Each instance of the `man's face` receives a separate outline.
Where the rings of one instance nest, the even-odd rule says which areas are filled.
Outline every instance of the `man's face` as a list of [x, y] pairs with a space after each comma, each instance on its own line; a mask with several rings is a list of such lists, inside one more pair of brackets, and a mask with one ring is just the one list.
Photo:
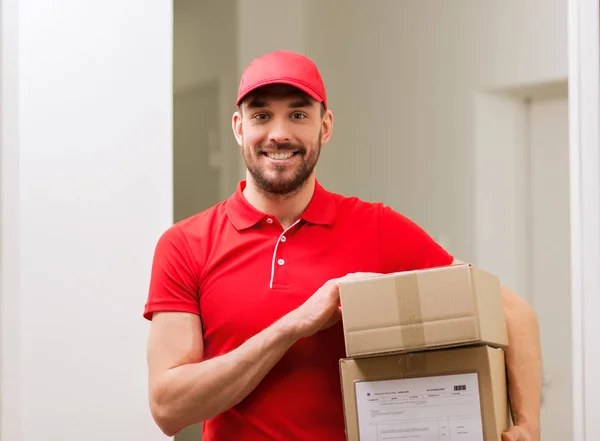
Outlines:
[[259, 190], [265, 194], [282, 196], [292, 194], [299, 190], [313, 174], [319, 158], [322, 144], [329, 139], [331, 128], [331, 112], [322, 112], [322, 105], [296, 89], [283, 86], [264, 87], [247, 98], [241, 105], [238, 117], [234, 116], [234, 130], [242, 149], [242, 154], [250, 175]]

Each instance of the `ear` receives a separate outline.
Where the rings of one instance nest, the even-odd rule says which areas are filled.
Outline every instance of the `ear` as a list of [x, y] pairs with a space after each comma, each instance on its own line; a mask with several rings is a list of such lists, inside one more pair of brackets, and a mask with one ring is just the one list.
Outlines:
[[333, 115], [332, 110], [328, 109], [323, 116], [322, 120], [321, 135], [321, 144], [324, 145], [328, 142], [332, 135], [333, 127]]
[[234, 113], [232, 119], [232, 127], [234, 135], [239, 146], [242, 146], [242, 117], [240, 112], [239, 110], [235, 112]]

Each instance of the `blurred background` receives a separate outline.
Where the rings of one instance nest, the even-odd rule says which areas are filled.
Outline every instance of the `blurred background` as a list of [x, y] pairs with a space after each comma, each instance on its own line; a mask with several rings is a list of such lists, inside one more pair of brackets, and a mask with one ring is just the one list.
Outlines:
[[[567, 25], [565, 0], [486, 2], [473, 0], [456, 2], [407, 0], [270, 2], [174, 0], [174, 219], [185, 218], [229, 196], [244, 173], [243, 162], [231, 129], [231, 117], [241, 71], [255, 57], [280, 48], [301, 52], [315, 60], [323, 75], [334, 116], [333, 138], [325, 147], [317, 169], [317, 177], [328, 189], [374, 201], [383, 201], [416, 221], [458, 258], [473, 262], [499, 275], [506, 285], [527, 298], [539, 314], [543, 334], [546, 380], [543, 421], [544, 441], [567, 440], [572, 432], [571, 401], [570, 315], [568, 101]], [[175, 437], [178, 441], [199, 439], [200, 425]]]
[[[334, 131], [317, 167], [318, 179], [328, 190], [386, 203], [417, 222], [458, 258], [490, 270], [533, 305], [540, 318], [544, 364], [542, 431], [544, 441], [574, 440], [580, 409], [573, 388], [577, 336], [572, 334], [573, 238], [570, 168], [570, 78], [567, 0], [489, 1], [346, 0], [306, 1], [242, 0], [106, 1], [98, 4], [60, 0], [54, 2], [2, 0], [2, 291], [1, 440], [163, 440], [147, 409], [145, 351], [148, 324], [142, 319], [153, 249], [159, 235], [173, 223], [229, 197], [246, 171], [230, 127], [239, 78], [250, 60], [275, 49], [295, 50], [313, 58], [322, 72], [334, 118]], [[199, 424], [176, 435], [176, 441], [201, 440]]]

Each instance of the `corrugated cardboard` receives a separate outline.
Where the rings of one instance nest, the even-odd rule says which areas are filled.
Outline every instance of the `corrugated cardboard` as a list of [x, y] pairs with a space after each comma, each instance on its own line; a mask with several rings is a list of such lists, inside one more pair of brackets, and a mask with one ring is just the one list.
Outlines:
[[[340, 360], [340, 367], [347, 441], [412, 440], [430, 439], [441, 440], [471, 440], [500, 441], [502, 432], [509, 427], [509, 413], [505, 369], [504, 350], [487, 346], [472, 346], [365, 358]], [[367, 395], [364, 388], [375, 391]], [[446, 383], [446, 387], [440, 387], [440, 383]], [[359, 423], [359, 411], [362, 416]]]
[[469, 264], [464, 264], [437, 268], [391, 274], [346, 281], [340, 284], [342, 315], [347, 357], [356, 357], [476, 344], [485, 344], [495, 347], [506, 347], [508, 341], [501, 296], [501, 286], [497, 277]]

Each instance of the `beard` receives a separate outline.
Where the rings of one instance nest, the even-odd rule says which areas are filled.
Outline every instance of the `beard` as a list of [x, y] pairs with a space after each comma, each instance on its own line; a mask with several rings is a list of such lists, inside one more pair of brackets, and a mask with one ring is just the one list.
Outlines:
[[[258, 190], [265, 195], [281, 197], [293, 195], [303, 187], [315, 169], [321, 150], [321, 132], [310, 152], [304, 145], [287, 143], [281, 144], [270, 143], [257, 145], [254, 150], [242, 143], [242, 152], [246, 166]], [[295, 165], [285, 165], [267, 164], [263, 157], [263, 150], [275, 152], [295, 151]]]

